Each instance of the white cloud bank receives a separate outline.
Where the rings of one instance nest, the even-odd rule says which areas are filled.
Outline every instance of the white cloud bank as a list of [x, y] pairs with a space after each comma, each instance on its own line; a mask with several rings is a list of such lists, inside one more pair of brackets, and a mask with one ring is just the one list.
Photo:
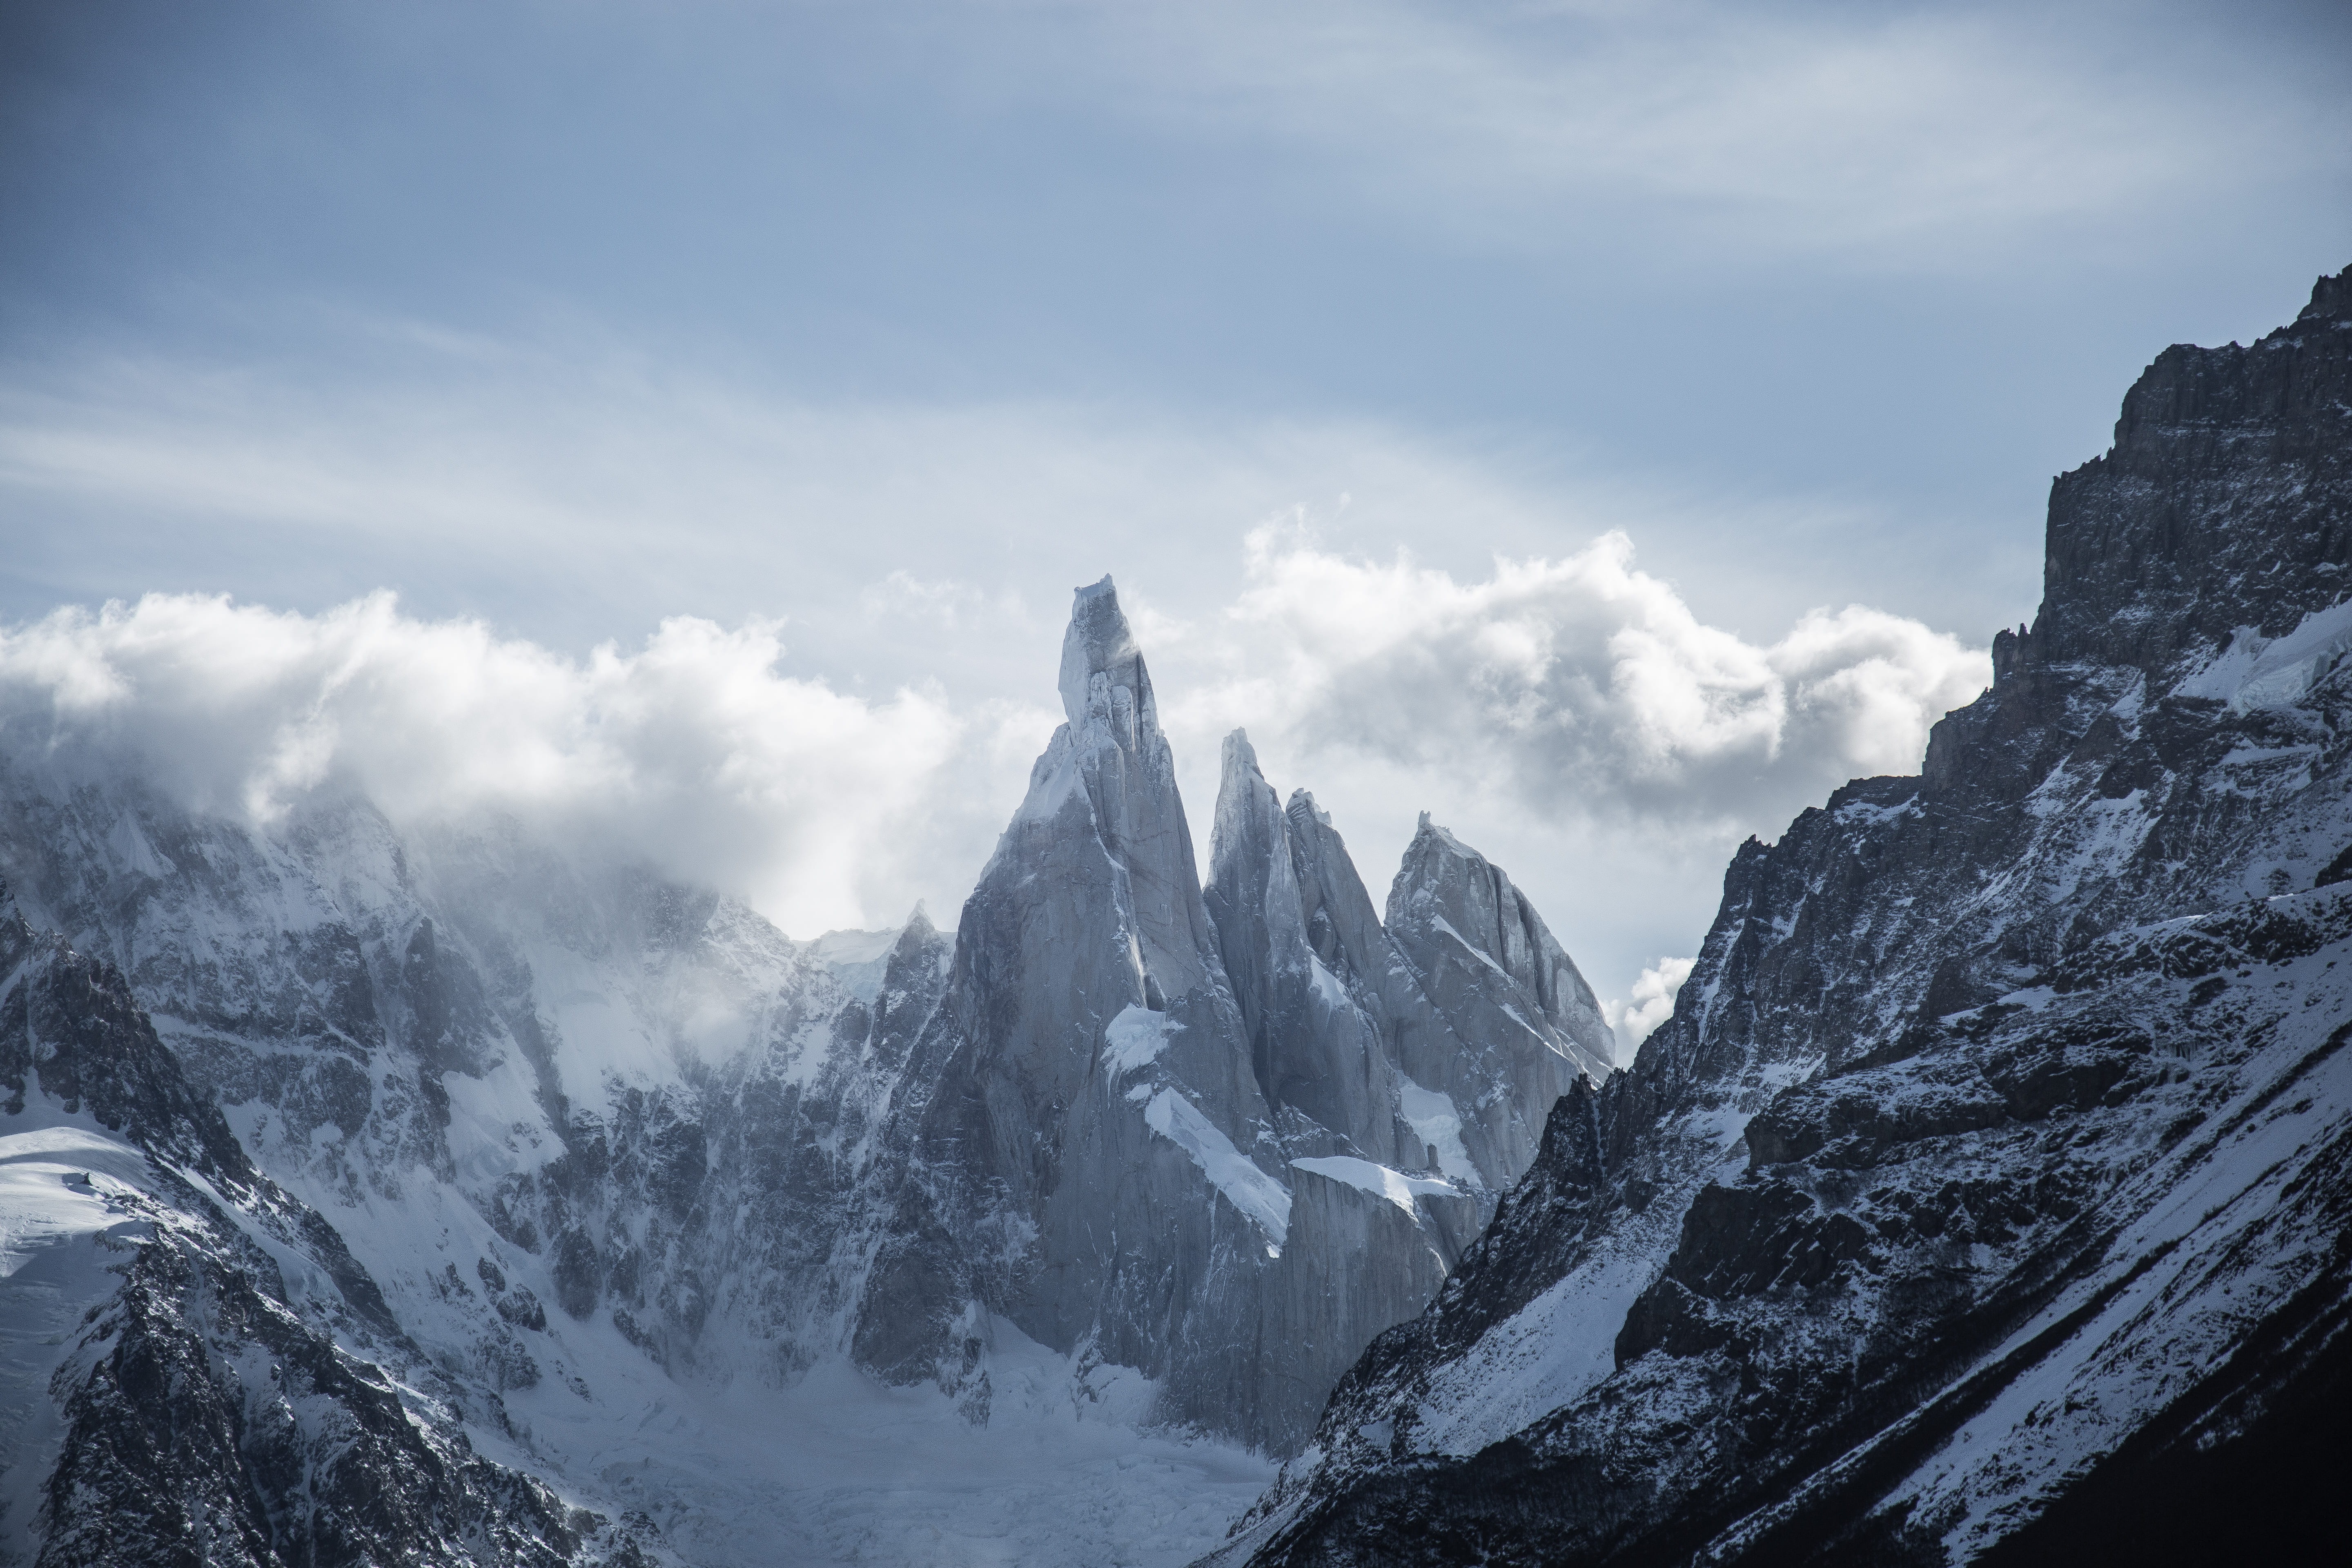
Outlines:
[[[0, 570], [16, 616], [0, 677], [0, 752], [68, 739], [137, 739], [182, 788], [219, 809], [261, 809], [316, 779], [353, 779], [404, 814], [503, 804], [662, 865], [749, 897], [794, 932], [898, 920], [919, 895], [943, 916], [961, 900], [1054, 723], [1052, 676], [1070, 587], [1112, 571], [1150, 650], [1197, 831], [1205, 836], [1223, 731], [1245, 724], [1278, 787], [1309, 786], [1334, 814], [1377, 898], [1423, 808], [1511, 869], [1604, 995], [1622, 995], [1657, 953], [1691, 951], [1713, 910], [1725, 858], [1747, 832], [1769, 836], [1848, 775], [1916, 769], [1932, 718], [1975, 694], [1983, 658], [1916, 619], [1877, 609], [1808, 610], [1871, 595], [1877, 520], [1817, 499], [1690, 492], [1361, 422], [1202, 426], [1128, 410], [1031, 405], [816, 408], [726, 383], [635, 375], [625, 363], [509, 347], [461, 376], [436, 354], [357, 385], [145, 361], [0, 385], [0, 500], [27, 537]], [[1976, 597], [1944, 584], [1933, 613], [1977, 620]], [[148, 586], [231, 590], [236, 598], [136, 598]], [[117, 596], [126, 608], [50, 614], [50, 605]], [[1634, 536], [1673, 569], [1635, 564]]]
[[[267, 826], [314, 789], [360, 789], [397, 822], [509, 812], [583, 858], [619, 856], [746, 897], [794, 933], [895, 920], [921, 895], [945, 914], [963, 895], [1013, 805], [1054, 718], [1040, 705], [916, 684], [877, 697], [779, 671], [779, 625], [671, 618], [632, 653], [607, 644], [577, 659], [467, 619], [418, 619], [380, 593], [313, 615], [273, 611], [217, 596], [158, 595], [0, 628], [0, 748], [14, 765], [132, 767], [187, 805]], [[1146, 617], [1163, 702], [1196, 817], [1212, 809], [1216, 736], [1246, 723], [1270, 762], [1338, 807], [1375, 892], [1412, 810], [1434, 803], [1477, 826], [1578, 948], [1629, 895], [1572, 893], [1528, 856], [1530, 833], [1634, 859], [1680, 842], [1717, 861], [1727, 837], [1856, 773], [1916, 767], [1931, 719], [1973, 694], [1983, 656], [1913, 622], [1864, 608], [1809, 615], [1769, 647], [1706, 625], [1612, 533], [1563, 560], [1499, 561], [1486, 579], [1465, 582], [1402, 555], [1383, 563], [1328, 552], [1294, 530], [1268, 527], [1249, 535], [1240, 596], [1208, 617]], [[1653, 964], [1612, 1016], [1634, 1038], [1664, 1016], [1679, 974]], [[875, 590], [948, 612], [973, 601], [956, 584], [883, 578]], [[1621, 956], [1606, 942], [1592, 976], [1605, 994], [1622, 988]]]
[[1762, 810], [1785, 815], [1852, 776], [1916, 769], [1934, 719], [1975, 697], [1985, 677], [1984, 654], [1917, 622], [1861, 606], [1808, 612], [1780, 639], [1762, 647], [1700, 621], [1670, 584], [1634, 567], [1632, 540], [1614, 531], [1560, 560], [1496, 561], [1490, 577], [1467, 584], [1401, 552], [1386, 563], [1353, 560], [1318, 549], [1301, 534], [1270, 525], [1247, 537], [1247, 587], [1211, 627], [1186, 629], [1207, 638], [1223, 679], [1163, 699], [1174, 724], [1192, 731], [1237, 722], [1302, 762], [1372, 763], [1409, 775], [1451, 774], [1475, 793], [1545, 820], [1716, 833]]
[[1695, 944], [1706, 928], [1729, 850], [1750, 832], [1775, 838], [1791, 816], [1852, 777], [1916, 771], [1933, 721], [1978, 695], [1988, 673], [1985, 652], [1913, 620], [1862, 606], [1805, 612], [1777, 639], [1756, 642], [1701, 620], [1669, 583], [1637, 568], [1628, 536], [1612, 531], [1565, 558], [1497, 559], [1486, 577], [1468, 581], [1402, 552], [1380, 561], [1327, 551], [1296, 524], [1262, 527], [1245, 540], [1245, 587], [1216, 615], [1155, 627], [1160, 694], [1199, 832], [1214, 784], [1215, 739], [1234, 725], [1246, 726], [1276, 787], [1308, 786], [1336, 816], [1376, 898], [1419, 809], [1458, 829], [1524, 885], [1601, 994], [1628, 1051], [1667, 1016], [1688, 960], [1653, 958], [1662, 945]]
[[1692, 958], [1663, 957], [1654, 964], [1643, 968], [1632, 985], [1630, 1000], [1604, 1002], [1602, 1014], [1619, 1038], [1619, 1066], [1630, 1065], [1633, 1049], [1672, 1016], [1677, 993], [1696, 964]]
[[874, 702], [777, 673], [777, 627], [757, 622], [731, 630], [692, 617], [668, 620], [634, 654], [607, 646], [577, 661], [467, 620], [422, 621], [401, 614], [391, 594], [377, 594], [314, 616], [279, 613], [213, 596], [155, 595], [94, 612], [71, 607], [0, 633], [0, 746], [15, 764], [131, 767], [189, 807], [268, 827], [314, 789], [358, 789], [398, 822], [455, 817], [484, 809], [512, 814], [563, 844], [655, 864], [676, 875], [750, 895], [788, 927], [806, 931], [856, 918], [865, 900], [907, 877], [898, 853], [950, 790], [953, 763], [975, 743], [975, 720], [950, 712], [937, 693], [908, 689]]

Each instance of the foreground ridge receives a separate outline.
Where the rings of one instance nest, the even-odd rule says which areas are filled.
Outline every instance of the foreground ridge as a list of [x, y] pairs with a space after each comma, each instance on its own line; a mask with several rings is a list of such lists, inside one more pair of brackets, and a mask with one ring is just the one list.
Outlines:
[[1994, 642], [1992, 689], [1936, 726], [1921, 777], [1858, 780], [1731, 862], [1720, 910], [1672, 1017], [1607, 1084], [1574, 1087], [1552, 1111], [1537, 1161], [1426, 1314], [1379, 1339], [1336, 1391], [1310, 1448], [1242, 1524], [1224, 1556], [1264, 1564], [2042, 1562], [2084, 1546], [2161, 1562], [2288, 1552], [2320, 1523], [2352, 1434], [2352, 272], [2321, 279], [2297, 321], [2248, 347], [2167, 349], [2126, 395], [2113, 450], [2053, 483], [2042, 613]]

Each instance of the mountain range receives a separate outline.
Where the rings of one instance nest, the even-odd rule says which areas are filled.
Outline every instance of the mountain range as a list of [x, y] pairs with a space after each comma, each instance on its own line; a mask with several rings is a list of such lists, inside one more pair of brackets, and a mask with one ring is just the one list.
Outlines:
[[[1669, 1018], [1622, 1068], [1592, 991], [1508, 875], [1424, 816], [1378, 907], [1330, 818], [1305, 791], [1279, 796], [1244, 733], [1227, 737], [1204, 877], [1144, 658], [1108, 578], [1076, 591], [1057, 679], [1064, 718], [957, 922], [794, 942], [741, 903], [641, 868], [583, 860], [506, 817], [394, 822], [364, 796], [323, 785], [274, 821], [191, 805], [124, 742], [0, 734], [0, 1550], [30, 1565], [949, 1561], [948, 1513], [996, 1521], [976, 1560], [1358, 1563], [2005, 1563], [2123, 1551], [2150, 1561], [2301, 1550], [2351, 1448], [2352, 1054], [2352, 273], [2322, 279], [2297, 321], [2246, 347], [2168, 349], [2127, 394], [2112, 450], [2053, 483], [2041, 612], [1994, 640], [1990, 688], [1936, 727], [1919, 775], [1857, 780], [1731, 861], [1719, 911]], [[856, 1522], [794, 1475], [883, 1468], [916, 1455]], [[1125, 1444], [1099, 1486], [1038, 1491], [1027, 1476]]]

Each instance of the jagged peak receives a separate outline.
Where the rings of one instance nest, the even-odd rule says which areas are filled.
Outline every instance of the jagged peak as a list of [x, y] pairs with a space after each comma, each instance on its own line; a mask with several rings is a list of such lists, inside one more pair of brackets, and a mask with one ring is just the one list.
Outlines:
[[1149, 683], [1132, 630], [1121, 609], [1112, 578], [1108, 574], [1097, 583], [1075, 589], [1071, 620], [1065, 637], [1058, 686], [1066, 715], [1073, 725], [1083, 723], [1088, 710], [1093, 676], [1108, 673], [1113, 686], [1125, 686], [1135, 691], [1139, 708], [1149, 702]]
[[2352, 267], [2336, 274], [2321, 276], [2315, 283], [2310, 301], [2300, 313], [2297, 323], [2316, 321], [2352, 321]]
[[1460, 858], [1483, 861], [1486, 858], [1456, 837], [1450, 830], [1442, 826], [1434, 824], [1429, 812], [1423, 811], [1419, 814], [1417, 831], [1412, 846], [1408, 849], [1408, 857], [1427, 841]]
[[1303, 813], [1318, 826], [1328, 828], [1333, 825], [1330, 814], [1319, 806], [1311, 792], [1302, 787], [1294, 790], [1285, 809], [1289, 813]]
[[1243, 863], [1259, 853], [1267, 856], [1267, 873], [1278, 881], [1287, 880], [1290, 871], [1286, 821], [1282, 813], [1279, 795], [1265, 779], [1255, 751], [1244, 729], [1236, 728], [1223, 738], [1221, 773], [1212, 838], [1211, 885], [1248, 876]]

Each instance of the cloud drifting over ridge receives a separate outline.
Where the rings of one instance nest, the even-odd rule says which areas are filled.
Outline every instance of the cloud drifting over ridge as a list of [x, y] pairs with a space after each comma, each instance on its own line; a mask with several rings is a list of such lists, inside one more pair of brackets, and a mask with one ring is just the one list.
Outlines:
[[651, 863], [672, 874], [752, 897], [788, 927], [808, 930], [856, 917], [861, 898], [904, 876], [891, 845], [947, 792], [941, 775], [973, 742], [973, 720], [951, 713], [936, 694], [906, 689], [877, 703], [776, 673], [777, 627], [758, 622], [730, 630], [692, 617], [668, 620], [634, 654], [606, 646], [576, 661], [467, 620], [423, 621], [402, 615], [390, 594], [377, 594], [314, 616], [275, 612], [212, 596], [156, 595], [93, 613], [74, 607], [0, 633], [0, 744], [19, 766], [44, 758], [73, 777], [97, 768], [130, 768], [191, 809], [267, 828], [313, 790], [359, 790], [397, 822], [449, 818], [484, 810], [512, 814], [566, 847]]
[[[608, 644], [575, 659], [467, 619], [420, 620], [380, 593], [313, 615], [272, 611], [215, 596], [161, 595], [0, 628], [0, 746], [16, 767], [134, 770], [190, 807], [268, 827], [313, 790], [362, 791], [397, 822], [509, 813], [582, 858], [617, 857], [743, 896], [795, 933], [897, 919], [919, 895], [944, 916], [969, 888], [1054, 721], [1043, 704], [915, 686], [876, 698], [779, 672], [780, 626], [673, 617], [632, 653]], [[1487, 825], [1526, 822], [1590, 841], [1721, 840], [1857, 773], [1916, 766], [1928, 722], [1971, 694], [1982, 656], [1912, 621], [1862, 608], [1811, 615], [1763, 647], [1699, 621], [1667, 584], [1636, 570], [1622, 533], [1559, 561], [1498, 562], [1489, 578], [1466, 583], [1403, 556], [1378, 564], [1324, 551], [1293, 529], [1267, 526], [1246, 541], [1246, 584], [1237, 600], [1202, 620], [1146, 616], [1164, 709], [1201, 826], [1213, 805], [1214, 738], [1244, 723], [1286, 775], [1342, 809], [1376, 888], [1390, 821], [1432, 803], [1474, 803]], [[1632, 984], [1631, 967], [1612, 952], [1593, 976], [1606, 991]], [[953, 605], [961, 590], [934, 584], [923, 595]]]
[[1248, 536], [1248, 585], [1217, 627], [1226, 671], [1218, 685], [1167, 698], [1173, 723], [1191, 729], [1237, 721], [1286, 752], [1325, 765], [1358, 761], [1409, 775], [1451, 773], [1504, 809], [1628, 830], [1723, 832], [1738, 822], [1777, 821], [1852, 776], [1915, 769], [1934, 719], [1975, 697], [1984, 676], [1984, 654], [1920, 623], [1859, 605], [1810, 612], [1767, 647], [1701, 622], [1670, 584], [1634, 567], [1633, 541], [1614, 531], [1561, 560], [1497, 560], [1487, 580], [1465, 584], [1402, 552], [1385, 564], [1328, 553], [1292, 531], [1269, 525]]
[[[165, 682], [162, 660], [239, 668], [233, 647], [333, 638], [364, 672], [309, 699], [340, 724], [296, 725], [268, 772], [278, 726], [248, 714], [167, 764], [177, 783], [226, 811], [278, 797], [321, 763], [423, 812], [446, 800], [509, 800], [571, 834], [626, 799], [660, 803], [594, 839], [749, 897], [794, 932], [898, 920], [919, 895], [945, 920], [986, 857], [1053, 722], [1051, 677], [1069, 586], [1112, 571], [1150, 655], [1203, 850], [1223, 731], [1246, 724], [1279, 787], [1309, 786], [1334, 813], [1377, 897], [1422, 808], [1507, 866], [1606, 995], [1667, 952], [1690, 952], [1714, 908], [1725, 856], [1853, 774], [1916, 768], [1929, 721], [1975, 691], [1981, 658], [1901, 614], [1805, 607], [1861, 598], [1965, 625], [2023, 608], [1960, 573], [1868, 573], [1875, 521], [1829, 498], [1716, 494], [1359, 421], [1203, 426], [1139, 411], [1020, 405], [816, 409], [752, 388], [508, 345], [457, 376], [435, 352], [358, 389], [148, 360], [0, 386], [0, 495], [32, 524], [30, 545], [0, 572], [13, 611], [0, 752], [21, 758], [28, 714], [45, 728], [60, 681]], [[553, 795], [473, 785], [457, 729], [373, 763], [354, 704], [388, 669], [429, 668], [425, 648], [499, 665], [535, 714], [518, 722], [569, 771]], [[680, 758], [719, 748], [702, 771], [651, 754], [652, 720], [586, 727], [580, 715], [648, 689], [661, 676], [743, 696], [734, 719], [697, 695], [667, 721], [699, 727]], [[712, 741], [751, 711], [898, 760], [868, 789], [850, 762], [821, 755], [789, 793], [756, 781], [798, 754], [783, 735]], [[132, 697], [75, 715], [69, 735], [163, 734], [177, 720]], [[154, 583], [233, 590], [237, 603], [138, 600]], [[353, 597], [380, 584], [404, 594], [368, 638]], [[48, 606], [115, 595], [134, 607], [73, 620]], [[455, 632], [478, 605], [500, 620]]]

